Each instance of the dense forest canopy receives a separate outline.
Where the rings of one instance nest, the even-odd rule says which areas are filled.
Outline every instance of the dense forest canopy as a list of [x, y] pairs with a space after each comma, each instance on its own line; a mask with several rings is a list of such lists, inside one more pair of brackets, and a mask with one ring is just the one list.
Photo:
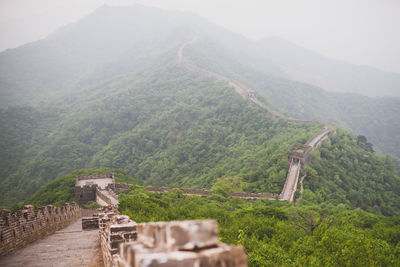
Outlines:
[[140, 187], [136, 187], [129, 193], [121, 197], [119, 209], [124, 214], [128, 215], [137, 222], [160, 221], [215, 218], [219, 224], [219, 234], [222, 242], [244, 245], [247, 254], [249, 266], [301, 266], [305, 265], [322, 266], [395, 266], [399, 264], [400, 226], [399, 218], [389, 218], [365, 212], [359, 209], [350, 210], [330, 204], [312, 205], [301, 203], [294, 205], [277, 201], [260, 200], [247, 202], [241, 199], [233, 199], [223, 194], [216, 193], [209, 197], [185, 196], [179, 191], [172, 191], [165, 194], [150, 193]]
[[[94, 167], [106, 167], [124, 169], [131, 175], [151, 185], [161, 185], [209, 188], [216, 179], [223, 176], [237, 176], [247, 182], [247, 191], [279, 193], [284, 182], [288, 164], [285, 158], [289, 147], [296, 142], [304, 142], [321, 128], [317, 125], [300, 125], [280, 120], [274, 121], [238, 95], [226, 84], [202, 78], [176, 65], [173, 50], [172, 59], [169, 55], [161, 61], [137, 73], [104, 84], [89, 95], [81, 96], [81, 101], [57, 107], [48, 106], [33, 108], [8, 108], [3, 110], [2, 136], [1, 140], [16, 140], [3, 143], [4, 149], [0, 152], [0, 156], [6, 167], [2, 169], [1, 193], [5, 196], [2, 204], [10, 204], [20, 201], [37, 190], [41, 184], [79, 168]], [[22, 138], [27, 141], [19, 142]]]

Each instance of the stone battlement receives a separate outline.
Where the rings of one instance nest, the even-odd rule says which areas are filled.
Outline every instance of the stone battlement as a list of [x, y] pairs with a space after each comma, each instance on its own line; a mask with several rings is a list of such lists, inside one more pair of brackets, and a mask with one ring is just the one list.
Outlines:
[[86, 203], [92, 201], [96, 201], [96, 189], [106, 190], [110, 189], [115, 190], [115, 181], [114, 176], [111, 172], [111, 174], [86, 175], [84, 176], [76, 176], [75, 191], [74, 189], [75, 198], [82, 203]]
[[247, 259], [243, 248], [239, 246], [229, 246], [219, 242], [217, 227], [217, 222], [213, 220], [178, 221], [147, 223], [137, 224], [125, 215], [119, 215], [117, 210], [111, 207], [106, 208], [92, 219], [98, 218], [98, 222], [100, 233], [100, 239], [104, 264], [106, 267], [123, 266], [147, 266], [152, 267], [183, 266], [187, 267], [202, 266], [222, 266], [243, 267], [247, 266]]
[[15, 250], [23, 247], [30, 243], [65, 227], [80, 218], [83, 210], [76, 204], [64, 204], [63, 206], [57, 207], [49, 205], [35, 210], [33, 206], [27, 205], [15, 212], [13, 212], [6, 210], [0, 210], [0, 255], [5, 255]]

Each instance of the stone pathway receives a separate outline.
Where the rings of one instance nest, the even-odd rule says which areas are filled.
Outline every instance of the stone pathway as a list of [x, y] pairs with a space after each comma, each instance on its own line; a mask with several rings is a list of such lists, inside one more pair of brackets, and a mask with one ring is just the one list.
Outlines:
[[98, 230], [83, 231], [81, 225], [81, 218], [79, 220], [65, 228], [53, 234], [35, 242], [4, 257], [0, 257], [0, 266], [14, 267], [29, 266], [27, 267], [46, 266], [62, 267], [91, 266], [103, 266]]

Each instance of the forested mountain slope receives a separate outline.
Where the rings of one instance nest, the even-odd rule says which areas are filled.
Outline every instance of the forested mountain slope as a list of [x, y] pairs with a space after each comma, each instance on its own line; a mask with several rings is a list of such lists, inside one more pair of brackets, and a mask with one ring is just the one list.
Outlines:
[[[80, 101], [58, 109], [52, 108], [11, 108], [5, 109], [1, 131], [4, 149], [0, 152], [1, 161], [6, 162], [8, 167], [2, 169], [1, 191], [5, 205], [21, 200], [38, 189], [39, 185], [76, 169], [87, 167], [99, 167], [122, 168], [133, 176], [153, 185], [164, 185], [209, 188], [216, 179], [223, 176], [238, 176], [248, 183], [248, 191], [279, 192], [285, 180], [287, 164], [285, 157], [289, 147], [295, 142], [304, 142], [316, 132], [320, 127], [316, 125], [299, 125], [281, 121], [272, 121], [256, 108], [236, 94], [234, 90], [225, 84], [203, 78], [180, 67], [174, 50], [149, 68], [102, 85], [81, 97]], [[46, 112], [50, 115], [49, 120], [40, 120], [40, 115]], [[17, 143], [22, 138], [26, 139], [26, 143]], [[14, 155], [11, 159], [8, 151], [13, 151]], [[9, 142], [11, 137], [17, 141]], [[14, 152], [12, 147], [19, 147]]]
[[133, 7], [118, 7], [104, 6], [97, 9], [90, 15], [81, 19], [77, 22], [64, 27], [42, 40], [24, 45], [15, 49], [10, 49], [0, 54], [0, 106], [6, 106], [20, 104], [36, 104], [46, 101], [67, 97], [79, 92], [83, 86], [92, 85], [94, 81], [103, 80], [118, 75], [136, 70], [148, 61], [157, 57], [181, 42], [179, 30], [184, 24], [185, 14], [137, 5]]
[[286, 112], [295, 118], [302, 119], [314, 119], [331, 123], [335, 123], [339, 126], [350, 130], [356, 134], [365, 135], [374, 145], [377, 151], [390, 154], [400, 157], [400, 97], [378, 97], [374, 98], [351, 93], [330, 93], [311, 85], [281, 78], [276, 74], [272, 74], [259, 58], [259, 64], [252, 63], [254, 59], [244, 59], [227, 50], [219, 43], [204, 38], [187, 48], [187, 57], [201, 66], [239, 81], [253, 88], [282, 111]]
[[[355, 133], [364, 135], [371, 140], [379, 152], [400, 156], [399, 134], [400, 130], [400, 97], [386, 97], [372, 98], [361, 95], [381, 96], [386, 95], [398, 96], [400, 86], [399, 74], [383, 72], [366, 67], [362, 67], [327, 59], [317, 54], [278, 38], [270, 38], [257, 42], [250, 41], [242, 36], [228, 31], [192, 14], [168, 11], [137, 5], [133, 7], [117, 7], [103, 6], [90, 15], [73, 24], [66, 26], [43, 40], [0, 53], [0, 106], [27, 105], [37, 105], [51, 101], [77, 101], [76, 95], [84, 88], [112, 79], [116, 76], [136, 71], [193, 36], [200, 36], [203, 41], [197, 44], [203, 61], [209, 59], [204, 66], [210, 68], [219, 67], [218, 72], [230, 67], [230, 71], [239, 80], [255, 88], [280, 110], [289, 112], [291, 116], [301, 119], [314, 119], [333, 122]], [[298, 82], [294, 80], [302, 81], [326, 88], [339, 88], [344, 92], [356, 92], [360, 94], [341, 94], [329, 93], [314, 86]]]
[[[187, 57], [196, 64], [241, 82], [261, 93], [270, 107], [276, 107], [298, 118], [303, 116], [290, 109], [298, 101], [303, 101], [304, 117], [310, 118], [329, 108], [319, 105], [329, 94], [317, 88], [277, 77], [280, 70], [275, 65], [258, 59], [251, 49], [256, 46], [246, 39], [210, 24], [198, 17], [139, 6], [125, 9], [121, 8], [103, 7], [84, 19], [63, 29], [44, 40], [0, 54], [0, 85], [2, 104], [0, 111], [0, 183], [1, 205], [11, 205], [31, 195], [44, 183], [81, 168], [104, 167], [124, 169], [128, 174], [151, 185], [209, 188], [220, 178], [239, 180], [246, 191], [279, 193], [285, 180], [288, 164], [286, 157], [289, 147], [298, 142], [303, 143], [320, 129], [319, 125], [308, 125], [280, 120], [272, 120], [256, 107], [238, 95], [227, 83], [204, 77], [183, 67], [178, 62], [177, 53], [180, 45], [198, 35], [200, 41], [185, 51]], [[384, 160], [368, 150], [365, 155], [370, 161], [364, 161], [363, 144], [358, 144], [351, 135], [339, 134], [336, 144], [340, 147], [351, 140], [341, 156], [331, 159], [330, 152], [321, 156], [322, 164], [313, 166], [321, 183], [304, 185], [316, 195], [317, 202], [329, 200], [325, 192], [345, 181], [351, 195], [331, 193], [334, 200], [350, 207], [358, 207], [385, 214], [398, 214], [399, 181], [390, 159]], [[350, 165], [342, 170], [340, 158], [352, 158], [356, 170], [363, 171], [352, 175]], [[362, 188], [359, 194], [370, 194], [373, 190], [376, 195], [363, 205], [363, 197], [352, 192]], [[396, 111], [385, 115], [396, 130]], [[320, 116], [322, 121], [332, 122], [329, 117]], [[340, 171], [339, 180], [329, 181]], [[331, 163], [331, 172], [323, 169]], [[384, 128], [380, 116], [376, 121]], [[385, 177], [384, 184], [376, 177]], [[321, 94], [310, 94], [313, 89]], [[373, 168], [378, 163], [384, 168]], [[99, 28], [98, 21], [105, 21]]]

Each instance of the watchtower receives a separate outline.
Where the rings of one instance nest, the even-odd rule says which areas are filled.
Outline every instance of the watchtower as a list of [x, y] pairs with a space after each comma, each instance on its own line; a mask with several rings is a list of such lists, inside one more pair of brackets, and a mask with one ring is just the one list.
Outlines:
[[75, 198], [81, 202], [86, 203], [92, 201], [96, 201], [96, 188], [102, 189], [104, 190], [108, 188], [113, 189], [115, 188], [115, 181], [114, 176], [111, 172], [110, 174], [102, 174], [92, 175], [76, 176], [75, 193]]
[[303, 166], [307, 165], [309, 162], [312, 150], [312, 147], [308, 145], [305, 145], [297, 143], [293, 145], [290, 150], [291, 152], [289, 156], [289, 161], [293, 160], [295, 161], [299, 161], [302, 165]]

